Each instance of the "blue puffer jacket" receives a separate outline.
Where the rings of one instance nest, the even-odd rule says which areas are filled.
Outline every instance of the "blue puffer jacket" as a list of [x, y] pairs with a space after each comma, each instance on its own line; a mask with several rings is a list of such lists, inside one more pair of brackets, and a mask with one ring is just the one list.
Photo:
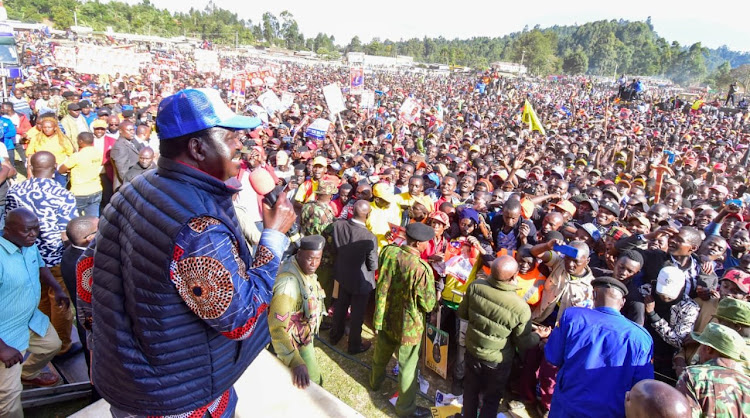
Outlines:
[[209, 215], [220, 220], [231, 229], [239, 246], [239, 254], [248, 267], [253, 263], [239, 229], [231, 199], [233, 191], [216, 179], [191, 167], [162, 158], [158, 169], [144, 175], [122, 188], [105, 211], [99, 225], [93, 275], [93, 329], [94, 335], [93, 380], [98, 390], [109, 403], [122, 410], [143, 415], [169, 415], [185, 412], [207, 405], [232, 386], [259, 352], [270, 342], [266, 311], [258, 319], [252, 337], [241, 341], [230, 340], [209, 326], [184, 303], [168, 275], [177, 234], [188, 221], [196, 216]]

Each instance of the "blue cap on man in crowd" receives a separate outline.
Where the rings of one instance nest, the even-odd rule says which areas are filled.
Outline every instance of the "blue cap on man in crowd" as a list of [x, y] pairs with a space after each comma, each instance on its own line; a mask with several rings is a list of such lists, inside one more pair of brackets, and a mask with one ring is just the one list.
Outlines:
[[217, 90], [199, 88], [201, 89], [186, 89], [165, 98], [159, 103], [156, 119], [157, 132], [161, 140], [176, 138], [214, 127], [221, 127], [229, 129], [254, 129], [262, 123], [259, 118], [238, 115], [231, 111], [221, 98]]

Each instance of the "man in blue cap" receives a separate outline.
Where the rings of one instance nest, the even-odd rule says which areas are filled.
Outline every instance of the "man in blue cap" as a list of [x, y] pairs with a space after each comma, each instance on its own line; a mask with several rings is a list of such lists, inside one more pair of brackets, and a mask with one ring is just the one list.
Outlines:
[[232, 195], [237, 192], [224, 182], [238, 173], [240, 145], [238, 130], [258, 127], [260, 120], [234, 114], [220, 98], [218, 91], [209, 89], [187, 89], [161, 100], [156, 121], [161, 154], [157, 169], [140, 176], [120, 189], [104, 212], [96, 242], [79, 260], [78, 271], [85, 277], [94, 277], [90, 298], [93, 309], [93, 338], [92, 377], [99, 392], [110, 404], [113, 416], [189, 415], [227, 417], [234, 415], [237, 398], [232, 386], [258, 354], [270, 341], [266, 318], [281, 257], [289, 242], [285, 234], [295, 221], [294, 208], [283, 193], [273, 207], [264, 203], [263, 216], [265, 225], [253, 260], [243, 238], [232, 204]]

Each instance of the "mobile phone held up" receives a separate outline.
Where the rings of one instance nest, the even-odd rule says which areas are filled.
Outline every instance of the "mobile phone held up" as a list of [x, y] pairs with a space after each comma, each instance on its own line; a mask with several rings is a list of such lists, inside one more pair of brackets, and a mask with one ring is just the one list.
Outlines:
[[579, 249], [572, 246], [555, 244], [553, 247], [553, 250], [564, 256], [576, 259], [579, 257]]

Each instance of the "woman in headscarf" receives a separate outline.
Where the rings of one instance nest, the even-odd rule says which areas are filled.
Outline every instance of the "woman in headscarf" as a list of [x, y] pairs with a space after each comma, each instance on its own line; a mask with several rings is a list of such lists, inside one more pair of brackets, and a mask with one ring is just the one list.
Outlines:
[[[38, 122], [34, 134], [30, 131], [28, 148], [26, 149], [27, 161], [31, 162], [31, 156], [35, 153], [41, 151], [47, 151], [53, 154], [55, 157], [57, 165], [61, 164], [71, 155], [76, 151], [73, 141], [60, 131], [55, 115], [43, 115]], [[30, 164], [28, 168], [29, 177], [33, 177]]]

